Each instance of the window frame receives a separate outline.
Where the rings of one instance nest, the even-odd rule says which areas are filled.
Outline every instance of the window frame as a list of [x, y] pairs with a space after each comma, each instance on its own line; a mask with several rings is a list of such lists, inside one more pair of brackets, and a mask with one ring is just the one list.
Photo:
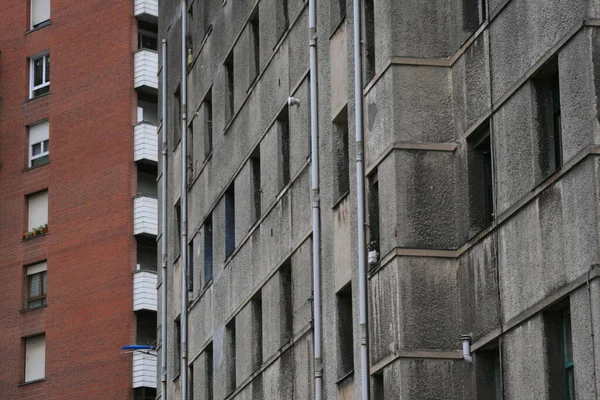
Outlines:
[[[26, 266], [26, 297], [25, 301], [26, 305], [26, 309], [33, 309], [43, 307], [47, 305], [47, 262], [44, 261]], [[31, 297], [31, 287], [32, 279], [37, 276], [39, 276], [38, 289], [40, 294], [36, 296]], [[37, 302], [41, 300], [41, 304], [32, 305], [31, 303]], [[35, 270], [32, 272], [29, 270]]]
[[570, 320], [571, 318], [571, 313], [569, 308], [567, 308], [562, 312], [561, 325], [561, 344], [563, 355], [563, 361], [565, 393], [565, 400], [575, 400], [575, 396], [574, 365], [572, 343], [573, 345], [572, 336], [572, 329]]
[[[48, 93], [49, 93], [50, 82], [49, 77], [50, 68], [49, 64], [50, 60], [50, 55], [49, 51], [47, 51], [36, 55], [29, 58], [30, 69], [29, 90], [29, 98], [32, 99]], [[35, 61], [42, 59], [42, 83], [38, 85], [34, 85], [35, 79]], [[48, 87], [48, 91], [43, 93], [35, 94], [35, 92]], [[48, 70], [48, 75], [47, 72], [47, 68]]]
[[[46, 379], [45, 368], [46, 338], [45, 332], [29, 336], [23, 338], [23, 383], [31, 383], [39, 381]], [[43, 375], [42, 377], [31, 379], [27, 379], [28, 366], [27, 357], [27, 344], [29, 340], [33, 340], [37, 338], [43, 338], [44, 350], [44, 356], [43, 363], [44, 361]]]
[[[38, 167], [49, 163], [49, 120], [44, 120], [29, 126], [28, 127], [28, 168]], [[48, 132], [47, 136], [48, 138], [41, 141], [32, 142], [31, 137], [31, 128], [38, 126], [43, 124], [48, 124]], [[41, 147], [41, 151], [38, 155], [33, 155], [33, 146], [40, 143]], [[36, 165], [34, 165], [34, 160], [35, 160], [46, 157], [48, 157], [46, 161]], [[43, 148], [45, 143], [45, 149]]]

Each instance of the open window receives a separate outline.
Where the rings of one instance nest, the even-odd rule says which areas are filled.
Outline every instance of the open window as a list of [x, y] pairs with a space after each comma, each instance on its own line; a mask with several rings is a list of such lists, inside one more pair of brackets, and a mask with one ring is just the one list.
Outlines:
[[48, 53], [36, 56], [30, 58], [30, 90], [29, 97], [32, 98], [49, 93], [50, 89], [50, 55]]
[[46, 25], [50, 22], [51, 8], [51, 0], [30, 0], [30, 29], [36, 29], [42, 27]]

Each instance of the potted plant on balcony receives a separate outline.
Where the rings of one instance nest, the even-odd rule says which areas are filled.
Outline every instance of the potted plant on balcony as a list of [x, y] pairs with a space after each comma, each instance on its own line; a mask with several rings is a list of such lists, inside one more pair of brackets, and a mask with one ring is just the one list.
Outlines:
[[23, 239], [28, 239], [30, 235], [31, 234], [27, 231], [28, 232], [24, 232], [23, 237]]
[[47, 228], [43, 225], [40, 225], [38, 229], [39, 229], [39, 233], [41, 234], [45, 234], [47, 232]]

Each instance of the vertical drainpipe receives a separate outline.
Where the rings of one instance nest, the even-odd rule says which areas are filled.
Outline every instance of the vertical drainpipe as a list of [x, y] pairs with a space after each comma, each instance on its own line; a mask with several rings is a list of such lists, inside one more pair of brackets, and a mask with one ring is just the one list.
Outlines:
[[181, 0], [181, 89], [180, 93], [181, 103], [181, 315], [180, 319], [181, 323], [180, 327], [181, 335], [181, 363], [180, 374], [181, 400], [187, 400], [187, 307], [188, 303], [187, 270], [188, 265], [187, 244], [187, 58], [186, 43], [187, 21], [187, 11], [186, 0]]
[[361, 16], [362, 4], [361, 0], [354, 0], [354, 25], [353, 29], [354, 39], [354, 78], [356, 149], [356, 169], [357, 203], [358, 265], [359, 299], [360, 346], [361, 354], [361, 377], [362, 399], [368, 400], [370, 388], [368, 341], [367, 287], [365, 225], [365, 195], [364, 191], [365, 181], [364, 173], [363, 114], [362, 60], [361, 53]]
[[161, 150], [162, 154], [161, 169], [161, 195], [162, 199], [161, 206], [161, 225], [162, 229], [161, 236], [161, 251], [162, 257], [161, 280], [161, 396], [162, 400], [167, 400], [167, 394], [166, 382], [167, 374], [167, 351], [166, 347], [167, 327], [167, 259], [167, 203], [167, 113], [167, 41], [163, 38], [162, 43], [162, 89], [161, 98], [162, 120], [162, 143]]
[[322, 366], [321, 313], [321, 282], [320, 249], [321, 245], [320, 236], [320, 205], [319, 182], [319, 163], [318, 118], [317, 51], [316, 18], [316, 0], [309, 0], [309, 33], [310, 67], [310, 102], [311, 124], [311, 172], [312, 194], [313, 262], [313, 312], [314, 324], [313, 328], [314, 340], [314, 400], [320, 400], [322, 395]]

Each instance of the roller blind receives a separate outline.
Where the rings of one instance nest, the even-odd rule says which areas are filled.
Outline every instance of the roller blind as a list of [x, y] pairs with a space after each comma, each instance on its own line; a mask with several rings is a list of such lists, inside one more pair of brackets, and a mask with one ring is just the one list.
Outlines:
[[49, 123], [50, 122], [47, 121], [34, 125], [29, 128], [29, 137], [30, 145], [44, 141], [49, 139]]
[[42, 262], [37, 264], [32, 265], [27, 268], [27, 275], [31, 275], [42, 272], [47, 270], [47, 264], [46, 262]]
[[50, 19], [50, 0], [31, 0], [31, 27], [34, 28], [40, 24]]
[[34, 228], [47, 224], [48, 220], [48, 191], [44, 191], [28, 196], [28, 230], [30, 231]]
[[26, 339], [25, 348], [25, 382], [37, 380], [45, 378], [45, 335], [38, 336], [32, 337]]

